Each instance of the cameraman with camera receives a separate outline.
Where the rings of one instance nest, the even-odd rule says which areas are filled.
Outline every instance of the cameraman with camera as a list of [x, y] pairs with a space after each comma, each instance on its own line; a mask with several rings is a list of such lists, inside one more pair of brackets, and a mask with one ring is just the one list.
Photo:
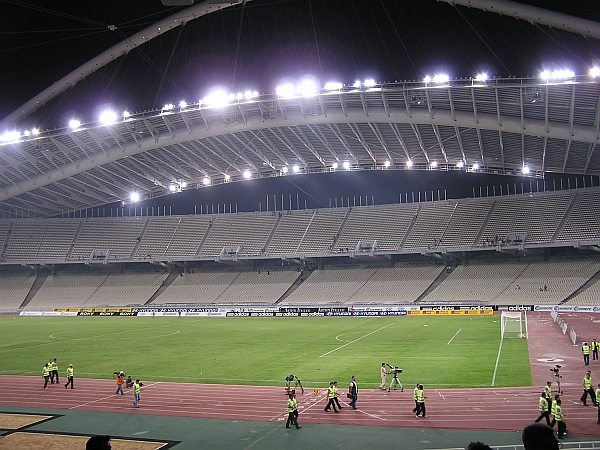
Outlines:
[[383, 390], [385, 390], [386, 389], [387, 377], [388, 372], [385, 367], [386, 363], [382, 363], [381, 368], [381, 385], [378, 387]]

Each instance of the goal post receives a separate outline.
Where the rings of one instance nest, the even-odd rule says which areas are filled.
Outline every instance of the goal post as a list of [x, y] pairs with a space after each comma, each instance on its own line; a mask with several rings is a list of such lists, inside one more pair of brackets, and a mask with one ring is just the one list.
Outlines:
[[522, 311], [516, 312], [509, 312], [503, 311], [501, 315], [501, 333], [502, 339], [519, 338], [527, 338], [527, 317], [526, 313]]

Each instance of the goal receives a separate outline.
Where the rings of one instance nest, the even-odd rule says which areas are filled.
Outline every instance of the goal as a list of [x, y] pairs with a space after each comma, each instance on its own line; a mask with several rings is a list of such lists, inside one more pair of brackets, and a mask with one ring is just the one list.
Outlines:
[[502, 339], [519, 338], [527, 338], [527, 317], [525, 312], [507, 312], [503, 311], [501, 315], [501, 331]]

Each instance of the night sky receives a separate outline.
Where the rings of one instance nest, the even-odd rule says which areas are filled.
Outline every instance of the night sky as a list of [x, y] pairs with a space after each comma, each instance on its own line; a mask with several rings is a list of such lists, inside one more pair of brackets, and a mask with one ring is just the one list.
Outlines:
[[[281, 81], [295, 81], [305, 76], [315, 77], [321, 84], [333, 80], [345, 83], [368, 78], [385, 81], [422, 79], [425, 75], [444, 72], [453, 77], [468, 77], [485, 70], [490, 76], [535, 76], [545, 67], [570, 67], [577, 73], [585, 73], [594, 61], [600, 60], [600, 41], [594, 40], [482, 11], [425, 0], [254, 0], [243, 7], [239, 5], [187, 23], [184, 27], [168, 33], [102, 69], [45, 107], [26, 124], [44, 129], [64, 126], [68, 116], [79, 115], [85, 121], [97, 120], [97, 109], [108, 104], [118, 109], [137, 111], [159, 107], [182, 100], [197, 101], [218, 85], [236, 93], [248, 89], [272, 93]], [[0, 0], [0, 118], [4, 116], [83, 63], [130, 35], [183, 8], [165, 8], [160, 0], [94, 1]], [[600, 22], [600, 9], [596, 1], [529, 1], [523, 2]], [[109, 31], [108, 25], [117, 25], [117, 31]]]
[[[44, 129], [64, 127], [70, 118], [77, 117], [84, 121], [96, 121], [100, 109], [107, 106], [120, 110], [138, 111], [159, 108], [167, 103], [199, 101], [217, 86], [234, 93], [249, 89], [273, 93], [279, 83], [311, 76], [322, 84], [333, 80], [350, 84], [356, 79], [372, 78], [377, 81], [420, 80], [426, 75], [444, 72], [453, 77], [470, 77], [481, 71], [497, 77], [538, 75], [544, 68], [569, 68], [583, 75], [592, 64], [600, 62], [600, 41], [473, 9], [425, 0], [255, 0], [244, 7], [240, 5], [203, 17], [151, 41], [98, 71], [43, 107], [23, 122], [23, 126]], [[5, 116], [60, 78], [124, 38], [183, 9], [164, 7], [160, 0], [107, 0], [92, 2], [65, 0], [50, 3], [46, 0], [0, 0], [0, 118]], [[310, 176], [307, 186], [295, 186], [284, 180], [247, 190], [245, 199], [223, 187], [221, 195], [205, 192], [166, 198], [161, 204], [181, 203], [187, 214], [194, 203], [246, 203], [245, 210], [258, 210], [266, 195], [305, 196], [309, 207], [327, 207], [334, 197], [374, 196], [376, 203], [397, 202], [400, 195], [419, 190], [449, 190], [448, 197], [472, 196], [472, 188], [502, 184], [503, 180], [477, 179], [445, 181], [426, 177], [408, 179], [404, 172], [386, 180], [371, 180], [368, 175], [357, 175], [342, 192], [335, 191], [340, 182], [329, 175], [326, 187], [321, 178]], [[600, 9], [596, 0], [558, 1], [529, 0], [520, 2], [600, 22]], [[506, 180], [512, 185], [520, 185], [521, 180]], [[109, 31], [108, 25], [115, 25], [118, 31]]]

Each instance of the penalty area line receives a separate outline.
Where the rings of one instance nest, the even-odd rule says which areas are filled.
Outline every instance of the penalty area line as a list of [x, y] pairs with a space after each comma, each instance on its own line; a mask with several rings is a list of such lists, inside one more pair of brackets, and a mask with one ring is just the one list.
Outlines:
[[452, 344], [451, 343], [454, 339], [460, 332], [463, 329], [459, 329], [455, 334], [450, 340], [447, 344], [448, 345]]
[[324, 354], [319, 356], [321, 358], [330, 354], [334, 352], [360, 340], [368, 336], [384, 329], [394, 324], [392, 323], [391, 323], [387, 325], [371, 332], [358, 338], [343, 345], [328, 352]]

